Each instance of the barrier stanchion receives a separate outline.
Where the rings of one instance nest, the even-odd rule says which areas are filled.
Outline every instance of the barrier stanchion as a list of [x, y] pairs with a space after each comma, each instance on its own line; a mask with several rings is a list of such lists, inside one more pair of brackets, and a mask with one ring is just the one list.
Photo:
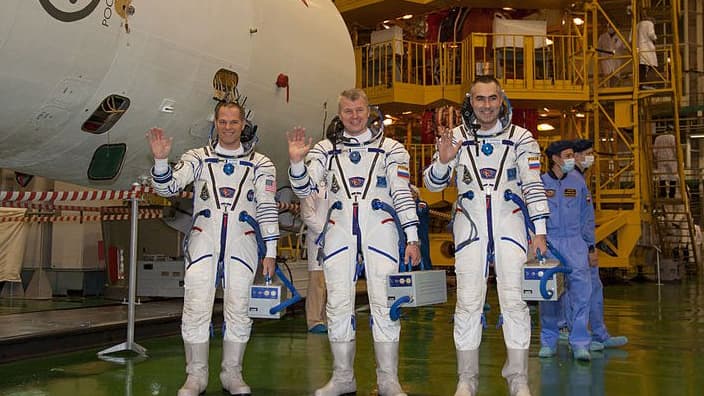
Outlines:
[[[121, 351], [132, 351], [145, 358], [147, 350], [134, 341], [135, 314], [137, 253], [138, 219], [138, 201], [140, 194], [138, 193], [131, 196], [131, 212], [130, 255], [129, 271], [128, 308], [127, 340], [122, 343], [98, 352], [98, 357], [102, 358], [105, 355]], [[121, 358], [111, 357], [107, 360], [121, 362]], [[134, 190], [136, 191], [139, 185], [135, 183]], [[128, 363], [128, 359], [124, 358], [124, 363]]]

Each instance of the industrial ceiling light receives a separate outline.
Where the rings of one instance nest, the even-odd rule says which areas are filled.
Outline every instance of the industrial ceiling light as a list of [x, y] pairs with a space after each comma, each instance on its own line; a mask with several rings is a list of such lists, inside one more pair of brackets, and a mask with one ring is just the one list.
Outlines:
[[413, 18], [413, 14], [406, 14], [399, 18], [405, 20], [411, 19]]
[[548, 123], [542, 123], [537, 126], [538, 131], [543, 132], [555, 130], [555, 127]]
[[574, 17], [576, 18], [573, 18], [573, 23], [578, 26], [580, 26], [584, 24], [585, 22], [582, 18], [578, 17]]
[[390, 118], [387, 118], [383, 120], [383, 125], [385, 126], [389, 126], [393, 124], [394, 122], [394, 120]]

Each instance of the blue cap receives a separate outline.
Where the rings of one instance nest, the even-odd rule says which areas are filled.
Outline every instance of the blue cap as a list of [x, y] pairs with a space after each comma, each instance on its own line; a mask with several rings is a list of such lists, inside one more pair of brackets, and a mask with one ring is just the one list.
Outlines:
[[566, 140], [561, 140], [550, 143], [545, 152], [549, 159], [553, 155], [560, 155], [563, 150], [570, 149], [574, 149], [574, 145], [572, 141]]
[[593, 142], [590, 140], [582, 139], [578, 139], [573, 142], [573, 146], [574, 152], [578, 153], [581, 152], [585, 151], [593, 147]]

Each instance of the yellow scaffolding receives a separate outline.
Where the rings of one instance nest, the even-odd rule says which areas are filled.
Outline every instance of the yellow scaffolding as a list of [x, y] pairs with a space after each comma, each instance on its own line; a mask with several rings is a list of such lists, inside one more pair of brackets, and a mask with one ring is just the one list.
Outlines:
[[[593, 186], [601, 266], [633, 270], [644, 262], [645, 245], [663, 246], [663, 236], [669, 233], [666, 222], [658, 221], [665, 205], [658, 201], [653, 189], [652, 130], [657, 122], [651, 109], [662, 106], [670, 116], [675, 134], [681, 197], [677, 203], [682, 210], [686, 234], [684, 244], [692, 244], [694, 232], [684, 180], [679, 132], [679, 84], [681, 72], [676, 33], [671, 43], [658, 46], [656, 52], [661, 65], [647, 82], [638, 80], [639, 50], [629, 43], [637, 42], [635, 29], [621, 31], [596, 0], [584, 2], [584, 10], [570, 13], [586, 22], [582, 25], [567, 23], [566, 33], [532, 36], [474, 33], [459, 42], [428, 43], [399, 40], [356, 47], [357, 85], [366, 91], [372, 103], [383, 105], [391, 110], [418, 110], [450, 104], [461, 105], [472, 81], [479, 75], [492, 74], [500, 81], [508, 97], [526, 107], [539, 108], [550, 106], [561, 110], [560, 134], [539, 136], [541, 145], [556, 139], [582, 137], [594, 140], [597, 159], [590, 176]], [[625, 9], [628, 4], [635, 10], [648, 9], [659, 16], [658, 23], [667, 24], [671, 31], [677, 32], [679, 0], [658, 9], [647, 0], [623, 0], [622, 4], [609, 6]], [[422, 187], [422, 170], [429, 165], [434, 146], [413, 144], [409, 124], [406, 143], [415, 166], [412, 183]], [[598, 48], [599, 33], [606, 26], [613, 26], [624, 47], [619, 54], [606, 53]], [[422, 188], [423, 199], [430, 203], [455, 201], [456, 192], [431, 193]], [[599, 73], [600, 62], [610, 59], [620, 61], [619, 67], [604, 76]], [[637, 26], [639, 15], [631, 15], [630, 26]]]

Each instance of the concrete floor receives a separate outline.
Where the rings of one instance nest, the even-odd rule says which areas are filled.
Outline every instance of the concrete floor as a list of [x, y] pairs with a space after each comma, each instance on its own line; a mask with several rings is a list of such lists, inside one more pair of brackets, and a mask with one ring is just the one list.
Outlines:
[[[611, 335], [627, 335], [631, 342], [625, 347], [594, 354], [590, 364], [574, 363], [565, 344], [560, 346], [558, 356], [552, 359], [538, 359], [538, 330], [534, 324], [529, 366], [530, 384], [533, 395], [700, 395], [704, 384], [704, 284], [701, 280], [680, 284], [667, 284], [659, 287], [652, 283], [606, 286], [605, 319]], [[0, 365], [0, 395], [174, 395], [184, 379], [184, 360], [180, 336], [135, 340], [148, 349], [149, 358], [124, 364], [105, 362], [96, 357], [97, 348], [74, 353], [37, 358]], [[245, 360], [244, 376], [256, 395], [307, 395], [327, 381], [331, 369], [331, 356], [326, 336], [307, 334], [301, 310], [278, 321], [256, 320]], [[454, 305], [454, 291], [450, 291], [452, 300], [446, 304], [428, 308], [406, 309], [403, 319], [399, 378], [409, 395], [453, 395], [456, 383], [455, 362], [451, 318]], [[486, 314], [490, 327], [485, 330], [480, 356], [480, 380], [479, 395], [507, 395], [507, 388], [500, 374], [505, 355], [502, 333], [493, 326], [498, 316], [496, 293], [492, 285], [488, 299], [492, 309]], [[368, 323], [368, 311], [362, 306], [358, 313], [357, 355], [355, 364], [359, 395], [376, 394], [373, 349]], [[221, 352], [221, 341], [218, 335], [211, 343], [209, 395], [222, 395], [218, 377]], [[537, 312], [533, 311], [533, 321], [537, 324]]]

